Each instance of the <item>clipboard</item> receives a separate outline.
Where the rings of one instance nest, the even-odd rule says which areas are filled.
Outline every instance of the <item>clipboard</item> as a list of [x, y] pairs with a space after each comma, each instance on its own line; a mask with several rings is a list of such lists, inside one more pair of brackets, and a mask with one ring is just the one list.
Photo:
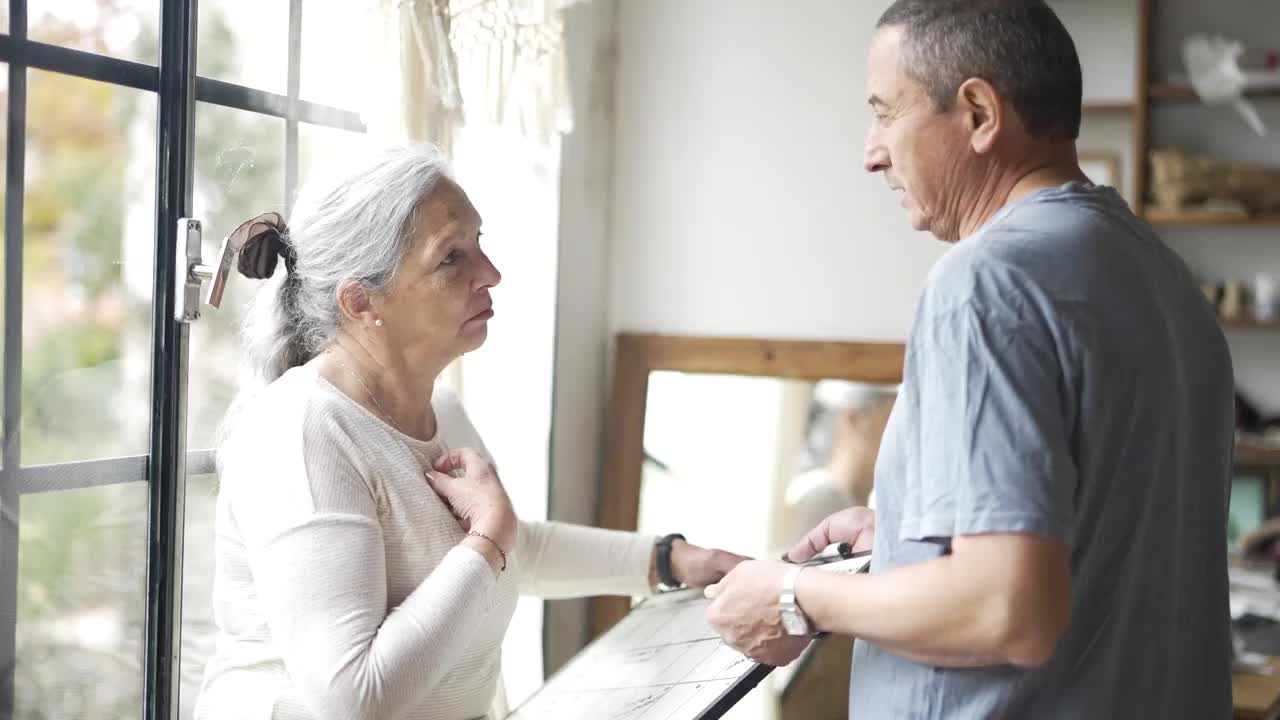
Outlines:
[[724, 643], [705, 620], [708, 602], [701, 589], [686, 589], [650, 595], [632, 608], [629, 614], [576, 655], [506, 718], [510, 720], [713, 720], [720, 718], [774, 669], [744, 656]]
[[[634, 606], [628, 615], [578, 653], [505, 719], [510, 720], [718, 720], [762, 681], [775, 668], [753, 661], [724, 643], [706, 620], [707, 601], [701, 589], [686, 589], [651, 595]], [[818, 570], [834, 572], [863, 572], [870, 563], [869, 553], [859, 553], [857, 557], [818, 565]]]

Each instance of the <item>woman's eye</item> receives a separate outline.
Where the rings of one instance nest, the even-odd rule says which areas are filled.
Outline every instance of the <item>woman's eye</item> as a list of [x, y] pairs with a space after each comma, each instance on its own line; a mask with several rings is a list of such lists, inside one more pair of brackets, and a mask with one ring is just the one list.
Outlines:
[[448, 266], [457, 264], [461, 259], [461, 253], [455, 250], [449, 252], [445, 259], [441, 263], [442, 266]]

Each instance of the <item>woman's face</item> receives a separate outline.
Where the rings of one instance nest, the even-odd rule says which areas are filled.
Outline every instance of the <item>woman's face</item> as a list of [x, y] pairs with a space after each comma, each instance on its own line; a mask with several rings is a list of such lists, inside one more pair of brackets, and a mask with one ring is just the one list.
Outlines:
[[461, 188], [454, 181], [444, 180], [420, 204], [416, 215], [413, 241], [387, 293], [373, 299], [374, 310], [384, 323], [378, 330], [391, 346], [410, 356], [423, 356], [448, 362], [481, 346], [487, 337], [487, 322], [494, 314], [489, 290], [500, 282], [501, 275], [479, 246], [481, 218]]

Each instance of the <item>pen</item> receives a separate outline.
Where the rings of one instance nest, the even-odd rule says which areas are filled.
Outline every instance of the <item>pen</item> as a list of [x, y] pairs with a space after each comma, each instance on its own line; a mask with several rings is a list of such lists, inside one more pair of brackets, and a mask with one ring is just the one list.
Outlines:
[[[803, 564], [823, 564], [851, 558], [853, 554], [851, 543], [842, 542], [829, 545], [805, 563]], [[791, 560], [788, 553], [784, 553], [782, 559], [784, 562], [793, 563], [796, 561]]]

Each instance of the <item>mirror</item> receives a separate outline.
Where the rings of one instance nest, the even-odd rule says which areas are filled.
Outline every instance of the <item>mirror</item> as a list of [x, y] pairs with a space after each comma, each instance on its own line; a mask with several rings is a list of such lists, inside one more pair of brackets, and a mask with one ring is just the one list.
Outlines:
[[896, 384], [824, 379], [819, 381], [724, 374], [701, 374], [662, 370], [649, 373], [643, 434], [643, 452], [637, 530], [657, 535], [678, 530], [700, 545], [719, 547], [753, 557], [776, 557], [832, 512], [851, 506], [869, 504], [875, 455], [897, 389]]
[[[681, 532], [700, 545], [719, 547], [757, 558], [776, 557], [828, 513], [875, 498], [869, 479], [883, 428], [901, 379], [904, 352], [902, 344], [687, 337], [622, 334], [617, 339], [604, 473], [597, 520], [600, 526], [658, 534]], [[845, 717], [852, 642], [841, 637], [817, 640], [800, 660], [773, 675], [725, 716], [737, 720], [779, 720]], [[592, 631], [598, 634], [625, 615], [630, 604], [624, 597], [592, 600]]]

